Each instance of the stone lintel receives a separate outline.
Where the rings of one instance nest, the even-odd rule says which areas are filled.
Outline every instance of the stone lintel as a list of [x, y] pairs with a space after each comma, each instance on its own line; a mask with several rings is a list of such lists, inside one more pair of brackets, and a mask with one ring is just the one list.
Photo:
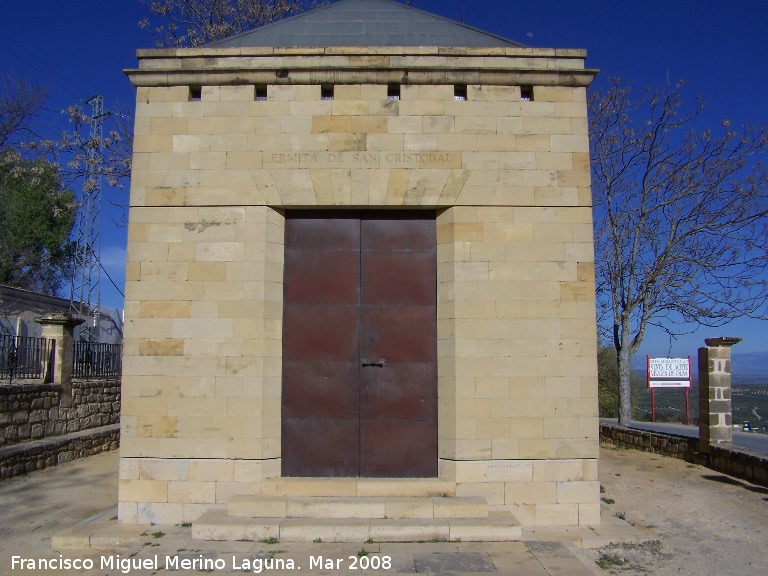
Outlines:
[[711, 338], [705, 339], [705, 342], [708, 347], [730, 347], [742, 341], [742, 338], [738, 337], [718, 337], [716, 338]]
[[35, 322], [44, 326], [50, 325], [55, 326], [61, 326], [65, 329], [69, 328], [73, 328], [85, 322], [85, 319], [73, 316], [67, 313], [59, 312], [55, 312], [34, 319]]
[[403, 83], [413, 85], [433, 85], [474, 84], [508, 86], [522, 85], [545, 86], [588, 87], [599, 71], [590, 69], [576, 70], [512, 70], [490, 69], [380, 69], [343, 67], [337, 68], [304, 70], [294, 69], [288, 71], [247, 69], [187, 70], [150, 70], [128, 69], [123, 71], [136, 87], [151, 87], [197, 85], [213, 85], [217, 86], [253, 84], [288, 85], [307, 85], [331, 83], [339, 85]]

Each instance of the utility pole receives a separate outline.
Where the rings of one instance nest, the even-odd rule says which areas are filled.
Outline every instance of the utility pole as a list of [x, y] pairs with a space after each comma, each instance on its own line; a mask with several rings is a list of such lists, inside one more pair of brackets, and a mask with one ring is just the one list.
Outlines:
[[97, 342], [99, 337], [100, 295], [100, 233], [101, 189], [100, 160], [103, 130], [103, 120], [109, 114], [104, 112], [103, 96], [96, 95], [84, 102], [92, 107], [90, 127], [90, 137], [86, 145], [86, 174], [78, 204], [78, 217], [76, 231], [76, 250], [73, 264], [70, 303], [70, 313], [87, 321], [81, 330], [81, 338], [85, 337], [88, 342]]

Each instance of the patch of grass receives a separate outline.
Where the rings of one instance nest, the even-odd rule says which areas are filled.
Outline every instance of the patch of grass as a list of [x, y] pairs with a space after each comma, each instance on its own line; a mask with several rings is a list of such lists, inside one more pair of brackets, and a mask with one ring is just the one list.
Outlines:
[[313, 543], [321, 543], [323, 542], [321, 538], [319, 537], [315, 539], [314, 538]]
[[375, 543], [373, 539], [369, 537], [369, 539], [364, 542], [367, 544], [371, 544]]
[[454, 539], [454, 542], [459, 543], [461, 543], [461, 538], [458, 537]]
[[263, 538], [258, 541], [263, 544], [268, 544], [270, 545], [279, 543], [279, 539], [275, 537], [270, 537], [266, 538]]
[[605, 488], [603, 487], [605, 486], [600, 485], [600, 493], [602, 494], [606, 492]]
[[626, 565], [629, 562], [625, 559], [617, 554], [613, 553], [611, 554], [601, 554], [601, 557], [598, 559], [597, 564], [601, 569], [606, 570], [614, 567]]
[[364, 548], [359, 551], [358, 550], [357, 556], [360, 557], [364, 557], [369, 555], [369, 552]]
[[182, 523], [177, 526], [179, 526], [183, 528], [188, 528], [192, 527], [192, 523], [190, 522], [182, 522]]
[[616, 517], [622, 520], [626, 520], [626, 516], [624, 512], [616, 512], [614, 515], [614, 517]]
[[603, 497], [600, 499], [607, 504], [609, 504], [610, 505], [615, 504], [615, 500], [611, 498]]
[[152, 536], [157, 539], [162, 537], [165, 536], [165, 533], [161, 531], [156, 532], [152, 533]]

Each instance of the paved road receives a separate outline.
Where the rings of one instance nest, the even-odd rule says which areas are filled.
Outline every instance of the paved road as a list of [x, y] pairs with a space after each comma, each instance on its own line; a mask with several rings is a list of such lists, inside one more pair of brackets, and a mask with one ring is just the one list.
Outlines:
[[[681, 424], [661, 423], [639, 422], [633, 422], [632, 427], [637, 429], [667, 433], [698, 438], [699, 434], [699, 429], [695, 426], [688, 426]], [[752, 451], [768, 454], [768, 434], [750, 433], [734, 430], [733, 435], [733, 444]], [[614, 419], [601, 418], [599, 422], [607, 424], [616, 424], [618, 420]]]

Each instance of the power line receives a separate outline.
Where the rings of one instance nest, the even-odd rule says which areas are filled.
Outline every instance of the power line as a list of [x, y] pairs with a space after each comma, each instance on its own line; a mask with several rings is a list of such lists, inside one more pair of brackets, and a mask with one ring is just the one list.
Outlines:
[[[16, 42], [6, 33], [0, 30], [0, 36], [5, 36], [5, 41], [0, 37], [0, 44], [4, 44], [4, 49], [19, 60], [38, 71], [42, 75], [47, 76], [52, 74], [60, 79], [64, 84], [69, 86], [62, 86], [62, 88], [80, 101], [83, 101], [83, 94], [89, 93], [79, 89], [83, 87], [76, 87], [70, 80], [63, 76], [53, 68], [47, 65], [44, 59], [26, 49], [21, 43]], [[28, 54], [31, 60], [15, 51], [16, 46]], [[38, 64], [42, 65], [47, 70], [43, 70]]]

